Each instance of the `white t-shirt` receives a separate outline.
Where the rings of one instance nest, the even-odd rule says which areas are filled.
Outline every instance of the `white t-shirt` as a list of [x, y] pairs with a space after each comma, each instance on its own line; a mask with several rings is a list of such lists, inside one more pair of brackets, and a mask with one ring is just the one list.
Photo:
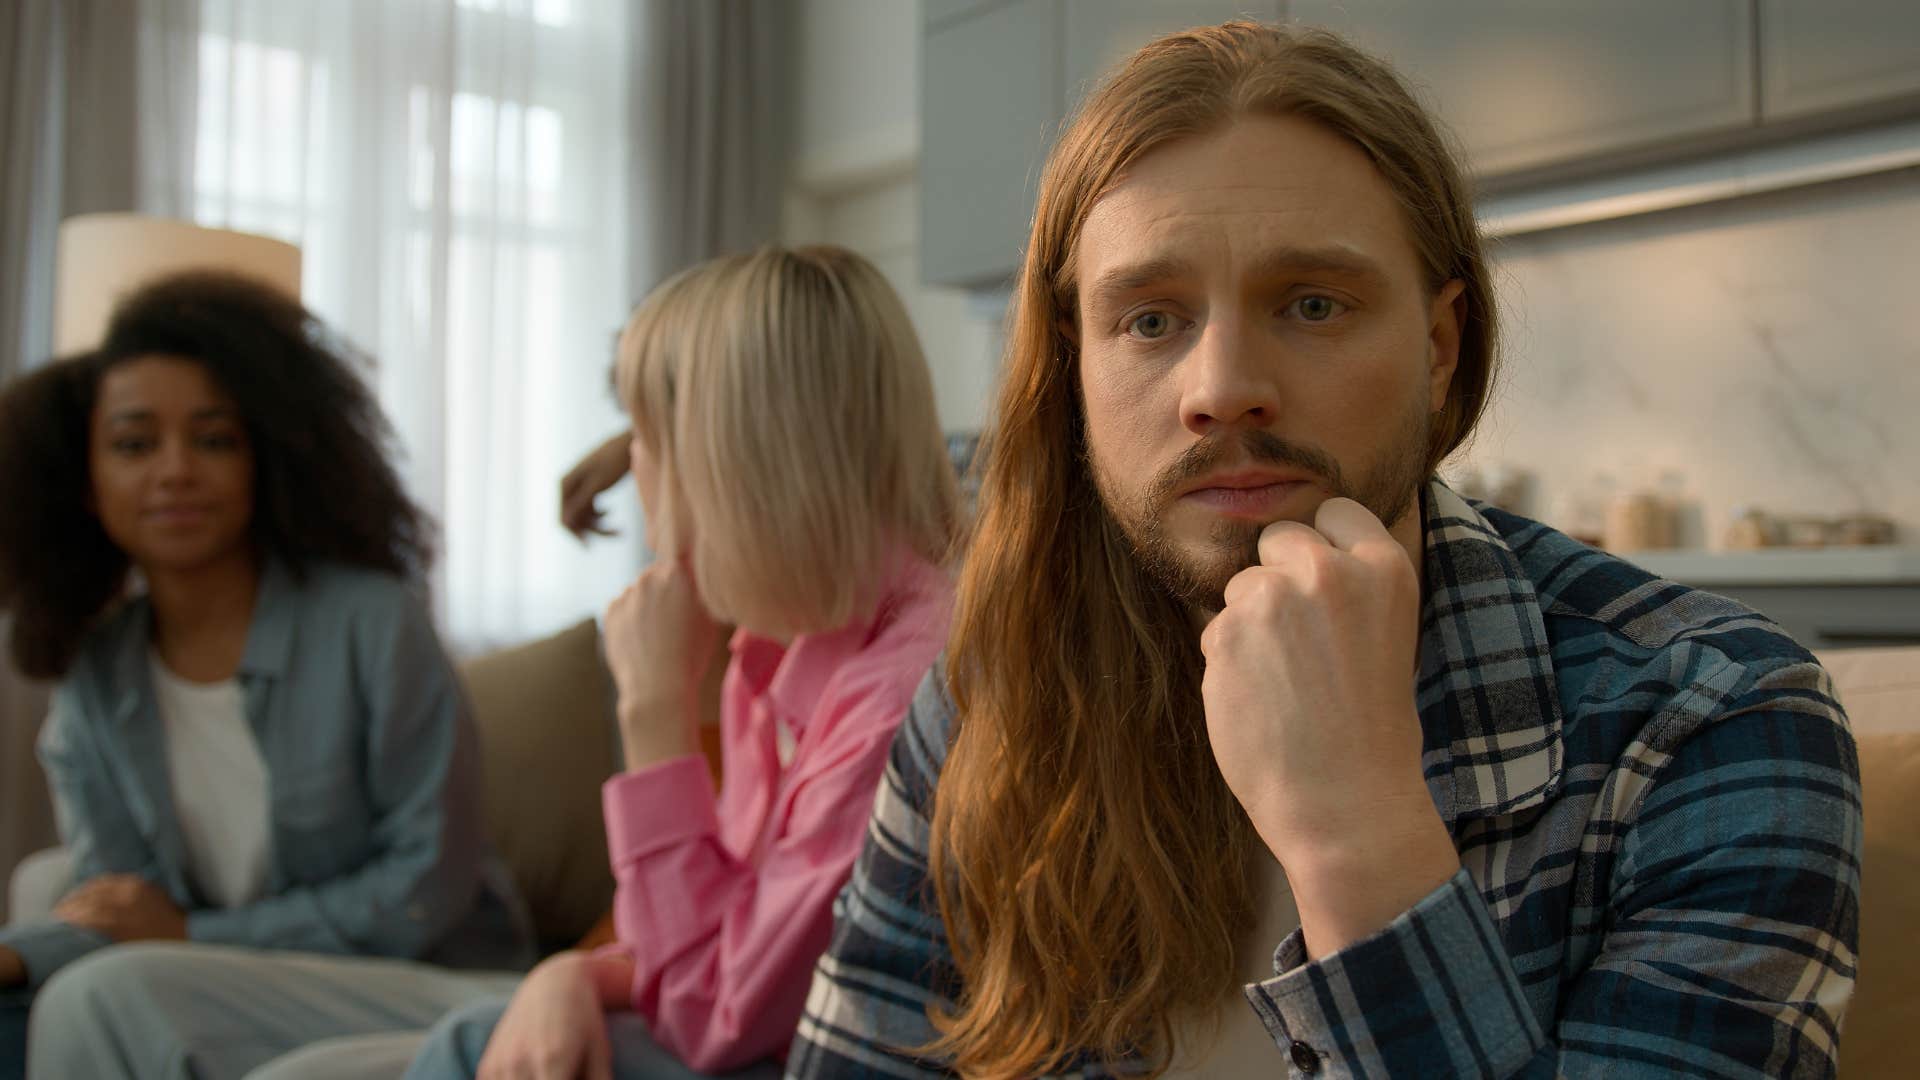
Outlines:
[[235, 678], [212, 684], [192, 683], [174, 674], [155, 653], [149, 659], [160, 719], [163, 723], [174, 808], [185, 844], [188, 872], [204, 897], [218, 907], [237, 907], [259, 899], [265, 888], [270, 842], [267, 768], [247, 720], [243, 688]]

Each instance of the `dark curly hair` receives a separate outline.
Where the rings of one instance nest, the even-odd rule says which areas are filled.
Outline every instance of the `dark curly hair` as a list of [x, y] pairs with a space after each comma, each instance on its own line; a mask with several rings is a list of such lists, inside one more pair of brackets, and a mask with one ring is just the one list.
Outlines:
[[198, 271], [161, 278], [127, 297], [113, 312], [103, 343], [95, 351], [52, 363], [0, 389], [0, 539], [0, 613], [12, 614], [10, 655], [23, 674], [50, 679], [66, 673], [90, 629], [126, 589], [129, 557], [109, 539], [90, 507], [89, 427], [100, 381], [114, 366], [146, 356], [171, 355], [198, 361], [235, 402], [247, 429], [255, 460], [252, 535], [261, 552], [284, 563], [297, 578], [317, 561], [341, 562], [420, 580], [433, 560], [432, 524], [405, 491], [390, 458], [395, 433], [356, 370], [369, 362], [295, 301], [266, 285], [231, 274]]

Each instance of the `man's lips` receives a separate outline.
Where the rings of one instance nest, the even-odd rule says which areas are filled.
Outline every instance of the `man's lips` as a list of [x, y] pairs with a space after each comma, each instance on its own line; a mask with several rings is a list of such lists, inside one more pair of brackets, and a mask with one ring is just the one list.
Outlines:
[[1194, 503], [1226, 516], [1270, 521], [1280, 514], [1285, 504], [1300, 491], [1317, 486], [1315, 479], [1296, 473], [1285, 473], [1266, 470], [1252, 470], [1217, 474], [1201, 478], [1189, 486], [1180, 496], [1180, 501]]

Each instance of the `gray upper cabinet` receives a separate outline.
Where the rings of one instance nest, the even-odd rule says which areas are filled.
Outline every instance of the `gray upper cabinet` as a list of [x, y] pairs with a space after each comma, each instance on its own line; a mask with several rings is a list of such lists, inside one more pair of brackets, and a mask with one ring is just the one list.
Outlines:
[[1780, 122], [1852, 113], [1920, 113], [1920, 0], [923, 0], [921, 271], [929, 283], [972, 287], [1004, 284], [1017, 268], [1046, 151], [1064, 118], [1111, 65], [1159, 34], [1245, 15], [1264, 20], [1284, 18], [1339, 30], [1392, 61], [1459, 137], [1480, 180], [1512, 188], [1769, 137]]
[[1910, 0], [1761, 0], [1762, 115], [1769, 120], [1791, 119], [1829, 111], [1920, 97], [1920, 4]]
[[1141, 46], [1162, 35], [1195, 26], [1216, 24], [1244, 17], [1265, 22], [1276, 22], [1282, 17], [1282, 0], [1071, 0], [1066, 0], [1065, 70], [1066, 74], [1064, 112], [1069, 114], [1108, 70]]
[[1024, 245], [1040, 167], [1058, 119], [1061, 90], [1061, 13], [1059, 0], [1012, 0], [927, 32], [922, 59], [921, 252], [921, 278], [931, 283], [975, 286], [1002, 283], [1013, 273]]
[[1040, 168], [1062, 122], [1107, 68], [1156, 36], [1175, 30], [1247, 16], [1272, 22], [1281, 15], [1281, 0], [932, 0], [926, 5], [922, 94], [923, 141], [921, 174], [922, 276], [928, 283], [986, 287], [1006, 282], [1015, 271], [1028, 234]]
[[923, 21], [928, 27], [949, 22], [998, 3], [1003, 0], [922, 0], [922, 11]]
[[1388, 59], [1417, 85], [1460, 138], [1478, 175], [1490, 177], [1751, 126], [1756, 122], [1753, 8], [1750, 0], [1486, 0], [1291, 0], [1289, 17], [1341, 31]]

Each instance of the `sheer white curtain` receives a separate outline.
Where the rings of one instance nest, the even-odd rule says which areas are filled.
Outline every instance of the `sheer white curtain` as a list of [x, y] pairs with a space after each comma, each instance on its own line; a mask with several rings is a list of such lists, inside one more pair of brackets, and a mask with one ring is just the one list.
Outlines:
[[628, 11], [621, 0], [200, 0], [192, 215], [198, 222], [280, 236], [303, 247], [306, 303], [377, 360], [372, 379], [405, 444], [404, 476], [443, 528], [435, 596], [455, 645], [466, 651], [533, 636], [598, 610], [638, 565], [637, 514], [630, 484], [612, 502], [622, 539], [583, 549], [556, 524], [557, 479], [579, 454], [625, 424], [607, 390], [611, 343], [629, 305], [627, 162]]

